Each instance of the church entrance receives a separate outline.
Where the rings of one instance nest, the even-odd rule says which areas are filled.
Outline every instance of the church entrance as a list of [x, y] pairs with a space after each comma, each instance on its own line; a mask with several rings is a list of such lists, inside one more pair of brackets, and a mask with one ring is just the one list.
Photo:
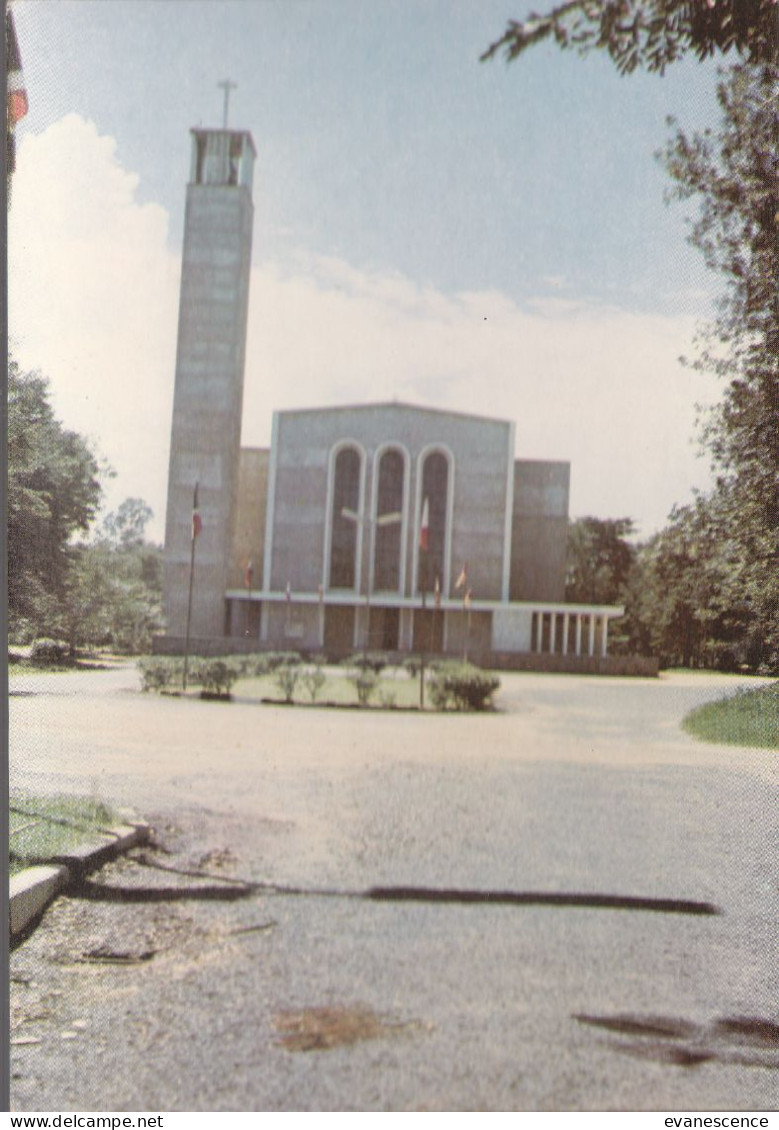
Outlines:
[[369, 649], [380, 651], [399, 651], [399, 636], [400, 612], [399, 608], [376, 607], [372, 606], [370, 610], [369, 629]]
[[324, 630], [324, 650], [328, 656], [337, 657], [349, 656], [354, 650], [355, 608], [351, 606], [330, 605], [325, 607]]
[[413, 649], [415, 653], [429, 653], [438, 654], [443, 652], [443, 614], [440, 609], [428, 609], [415, 609], [413, 619]]

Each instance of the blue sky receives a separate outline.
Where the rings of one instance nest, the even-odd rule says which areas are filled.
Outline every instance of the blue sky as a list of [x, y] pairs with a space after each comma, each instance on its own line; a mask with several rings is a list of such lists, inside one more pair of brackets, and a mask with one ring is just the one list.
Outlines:
[[716, 123], [715, 67], [686, 60], [663, 76], [620, 77], [606, 59], [537, 48], [512, 65], [479, 62], [479, 53], [530, 6], [522, 0], [102, 0], [14, 0], [31, 111], [19, 128], [19, 167], [10, 219], [10, 335], [20, 361], [48, 373], [57, 407], [68, 424], [90, 434], [118, 474], [108, 487], [110, 505], [133, 493], [150, 500], [162, 530], [173, 375], [178, 275], [191, 126], [221, 124], [223, 77], [234, 79], [230, 124], [252, 130], [259, 153], [243, 441], [267, 444], [272, 408], [397, 398], [517, 419], [517, 455], [571, 459], [573, 514], [632, 515], [648, 533], [709, 474], [693, 443], [696, 401], [714, 399], [716, 386], [677, 364], [710, 305], [713, 283], [685, 239], [685, 209], [662, 202], [667, 179], [652, 154], [665, 143], [668, 113], [690, 128]]

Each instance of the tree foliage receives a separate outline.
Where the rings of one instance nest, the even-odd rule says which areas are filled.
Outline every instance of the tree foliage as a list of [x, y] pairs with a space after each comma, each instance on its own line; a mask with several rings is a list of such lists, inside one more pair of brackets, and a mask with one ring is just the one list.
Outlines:
[[695, 366], [727, 380], [722, 401], [709, 419], [704, 435], [720, 473], [763, 511], [761, 518], [775, 529], [779, 515], [779, 248], [779, 125], [777, 114], [779, 71], [775, 66], [754, 67], [737, 66], [731, 70], [717, 90], [724, 124], [715, 136], [710, 131], [688, 137], [679, 129], [663, 154], [666, 167], [675, 184], [670, 196], [682, 199], [696, 198], [701, 206], [689, 241], [702, 252], [708, 268], [724, 277], [725, 289], [719, 300], [716, 320], [698, 334]]
[[586, 517], [570, 523], [567, 547], [566, 600], [577, 603], [616, 604], [621, 602], [636, 554], [634, 546], [627, 540], [634, 531], [634, 524], [631, 518], [605, 519]]
[[718, 91], [723, 120], [719, 131], [687, 136], [678, 129], [663, 157], [674, 186], [671, 196], [699, 200], [699, 213], [691, 229], [690, 240], [702, 253], [708, 267], [725, 279], [714, 322], [699, 331], [693, 365], [725, 381], [722, 400], [706, 419], [703, 436], [717, 474], [715, 491], [706, 504], [710, 521], [727, 547], [729, 576], [735, 581], [734, 594], [749, 603], [751, 630], [762, 638], [763, 663], [774, 670], [779, 664], [779, 168], [777, 103], [779, 67], [737, 65], [723, 78]]
[[8, 503], [9, 619], [12, 630], [22, 619], [37, 622], [55, 615], [64, 591], [71, 560], [71, 539], [78, 533], [87, 531], [96, 514], [100, 498], [99, 463], [83, 438], [62, 426], [52, 411], [46, 380], [39, 373], [25, 373], [11, 360], [8, 371]]
[[142, 547], [145, 541], [146, 528], [153, 515], [152, 509], [143, 499], [131, 497], [124, 500], [117, 509], [105, 518], [102, 525], [104, 535], [112, 544], [125, 550]]
[[757, 669], [771, 660], [764, 632], [743, 584], [743, 560], [738, 547], [728, 535], [729, 517], [722, 495], [715, 493], [712, 497], [700, 496], [691, 505], [673, 509], [668, 526], [640, 548], [626, 591], [627, 629], [633, 650], [657, 655], [664, 666], [687, 666], [731, 670], [743, 667]]
[[101, 501], [100, 470], [95, 456], [83, 437], [64, 428], [52, 411], [47, 382], [39, 373], [25, 373], [11, 360], [8, 375], [8, 495], [9, 627], [11, 636], [23, 642], [39, 635], [67, 640], [72, 653], [81, 646], [108, 645], [121, 651], [134, 652], [150, 647], [152, 634], [163, 627], [161, 605], [161, 549], [145, 540], [145, 530], [152, 511], [142, 499], [128, 499], [104, 521], [101, 536], [91, 542], [86, 540]]
[[668, 65], [690, 52], [702, 59], [734, 49], [751, 63], [774, 62], [777, 51], [777, 0], [569, 0], [555, 6], [546, 14], [532, 13], [522, 21], [510, 20], [506, 32], [481, 55], [484, 61], [502, 53], [511, 62], [529, 47], [550, 38], [562, 49], [573, 48], [583, 55], [593, 50], [606, 51], [621, 73], [630, 73], [639, 68], [662, 74]]
[[105, 538], [95, 542], [74, 547], [69, 571], [56, 618], [60, 633], [68, 641], [73, 652], [79, 647], [108, 647], [123, 654], [138, 654], [150, 650], [153, 636], [164, 628], [161, 593], [161, 549], [146, 542], [126, 548], [112, 544]]

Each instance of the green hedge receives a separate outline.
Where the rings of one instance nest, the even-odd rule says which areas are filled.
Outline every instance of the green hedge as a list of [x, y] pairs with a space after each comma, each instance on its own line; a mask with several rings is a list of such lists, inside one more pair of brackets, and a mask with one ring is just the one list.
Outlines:
[[70, 661], [70, 647], [65, 641], [48, 638], [39, 638], [34, 641], [30, 650], [30, 659], [32, 663], [43, 665], [64, 665]]
[[492, 696], [501, 684], [497, 675], [482, 670], [468, 663], [456, 662], [437, 662], [431, 673], [429, 684], [429, 692], [431, 701], [438, 710], [484, 711], [492, 706]]
[[[188, 686], [200, 686], [207, 694], [228, 695], [235, 681], [246, 673], [246, 663], [242, 657], [219, 657], [211, 658], [193, 657], [188, 661], [187, 680]], [[179, 657], [150, 657], [139, 660], [138, 665], [142, 678], [142, 690], [159, 692], [176, 689], [181, 689], [183, 681], [183, 659]]]

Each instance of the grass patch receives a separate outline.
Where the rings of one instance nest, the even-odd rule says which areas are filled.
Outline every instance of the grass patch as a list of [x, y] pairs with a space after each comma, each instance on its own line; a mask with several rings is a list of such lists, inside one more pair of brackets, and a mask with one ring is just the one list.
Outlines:
[[700, 707], [688, 714], [682, 722], [682, 728], [693, 736], [706, 741], [752, 747], [779, 749], [779, 681], [766, 686], [752, 690], [741, 691]]
[[101, 830], [117, 823], [116, 814], [101, 802], [93, 799], [66, 797], [39, 797], [27, 795], [13, 795], [10, 802], [9, 851], [11, 874], [62, 854], [91, 839]]

